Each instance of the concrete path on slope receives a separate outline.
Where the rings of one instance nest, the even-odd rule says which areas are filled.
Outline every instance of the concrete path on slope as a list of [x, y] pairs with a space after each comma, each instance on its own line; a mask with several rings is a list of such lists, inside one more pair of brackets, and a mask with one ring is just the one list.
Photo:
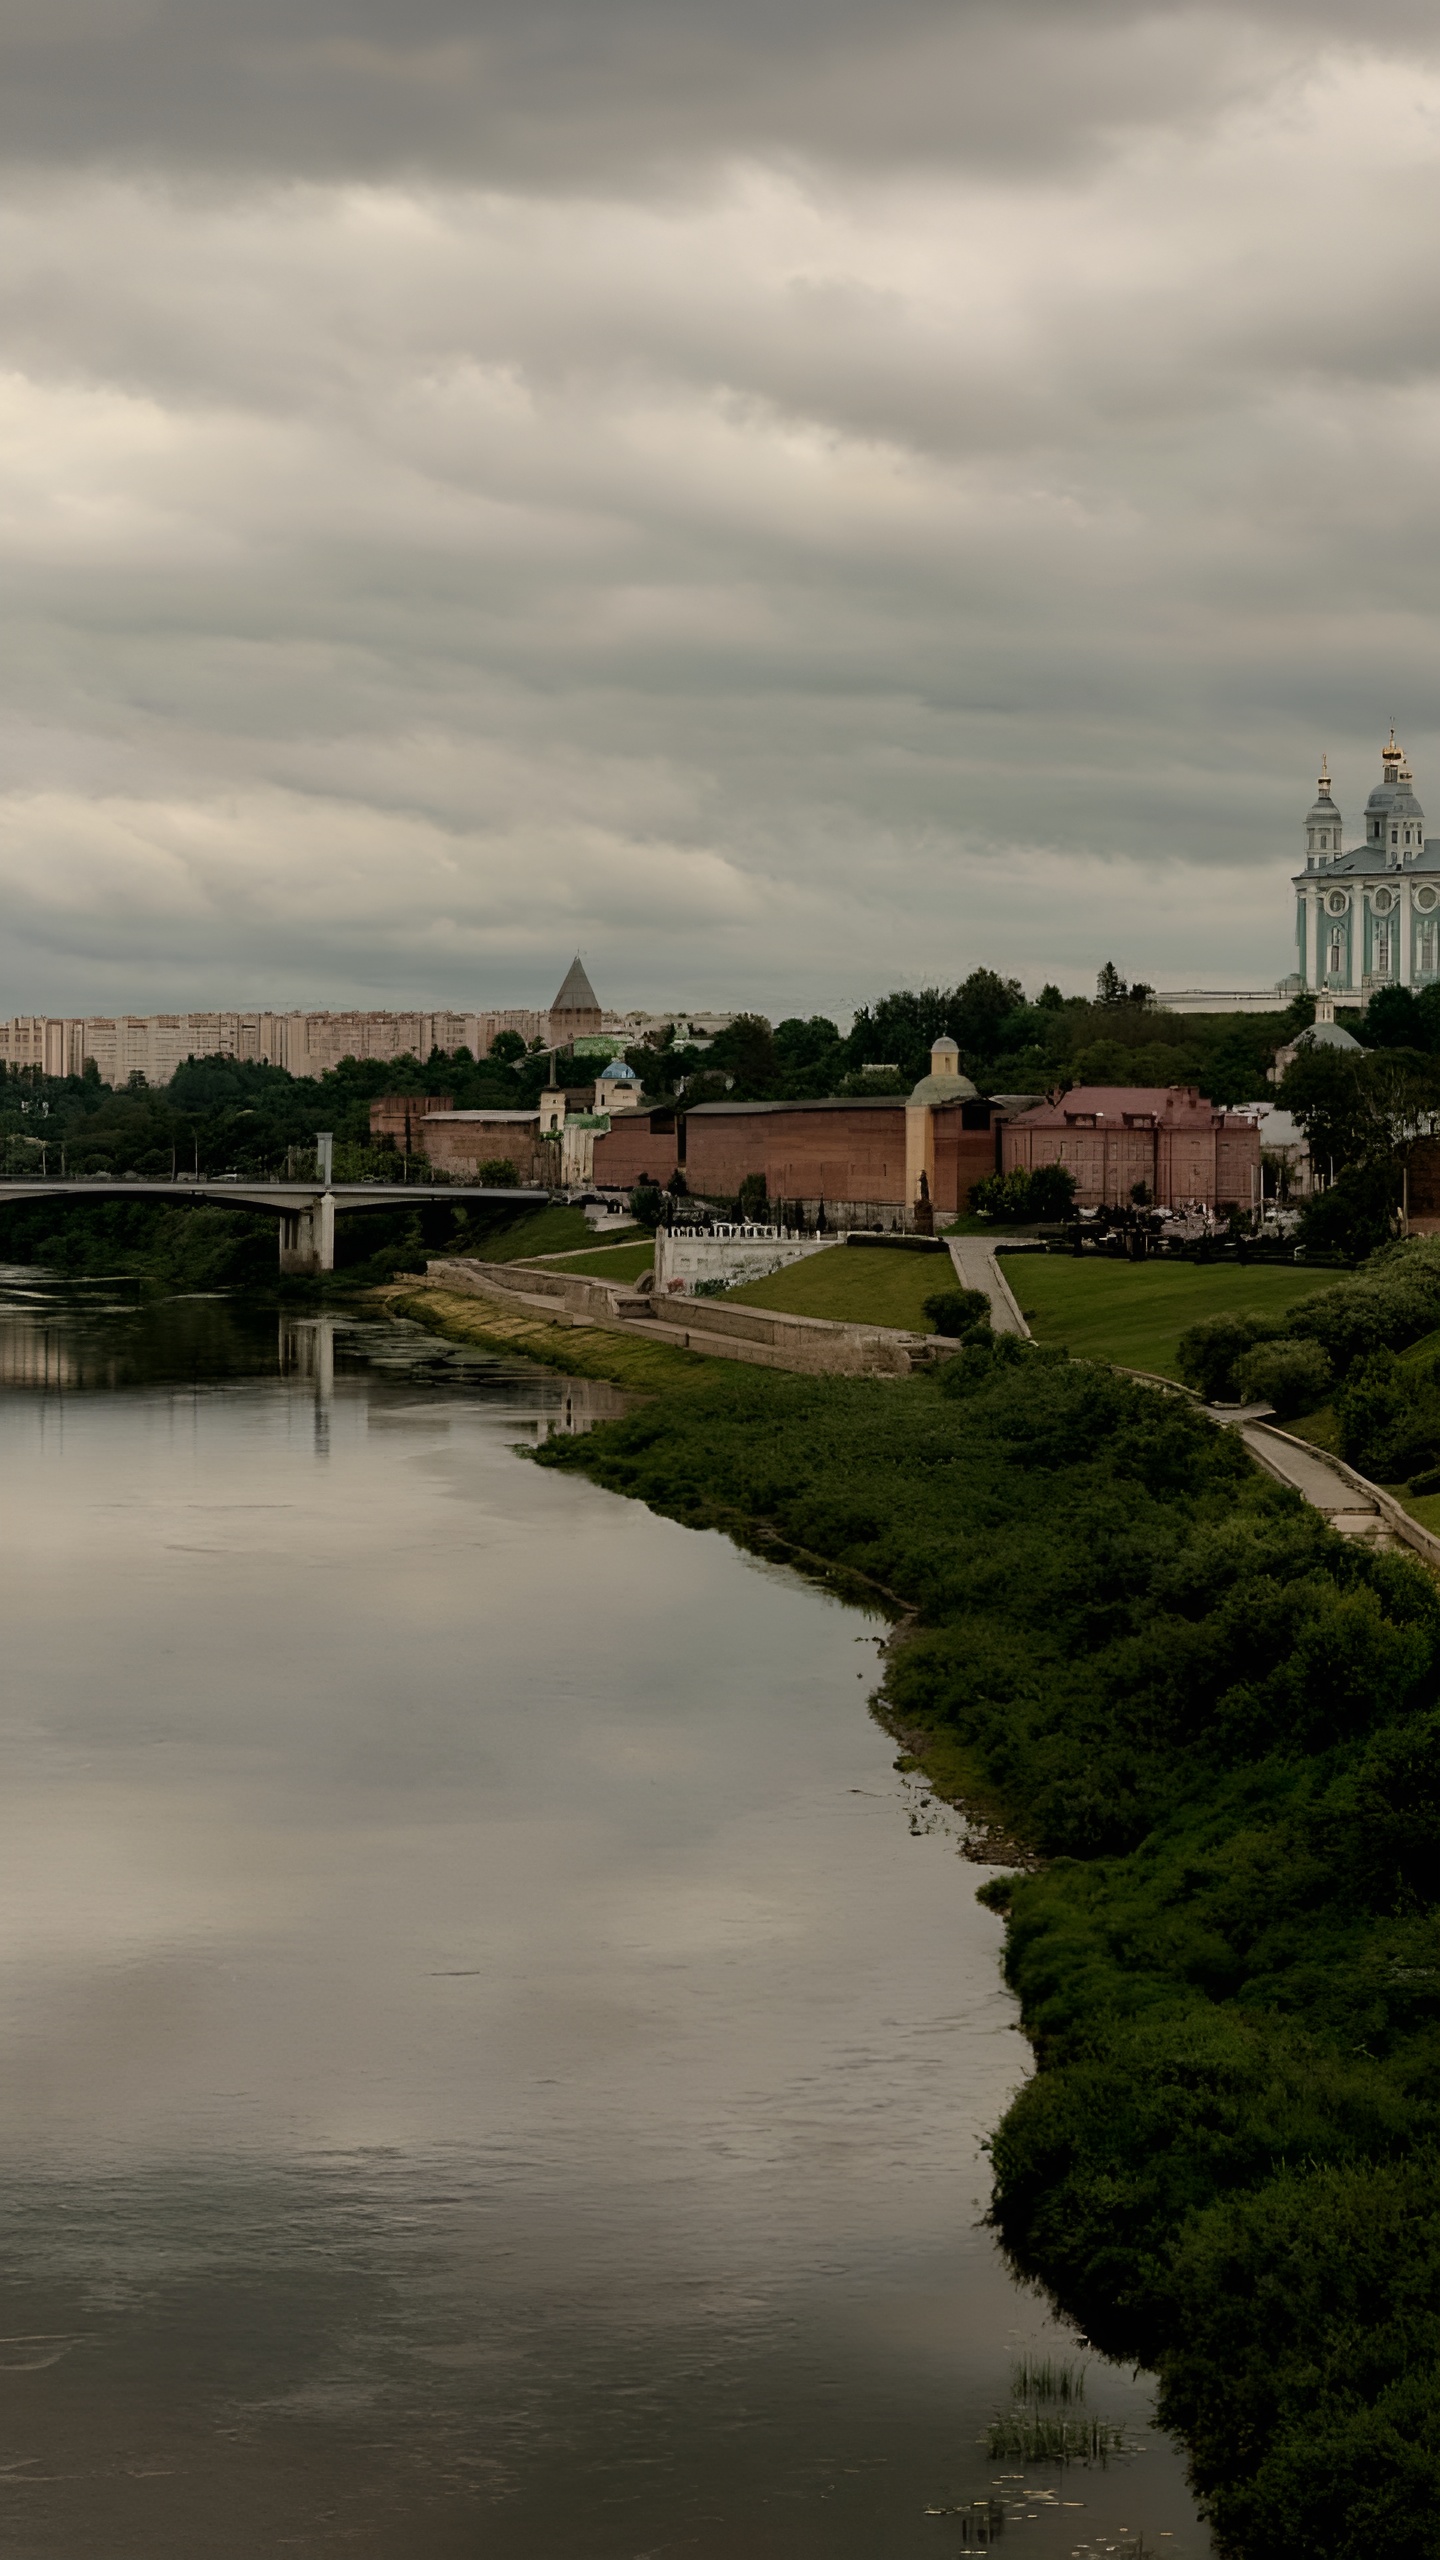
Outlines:
[[1298, 1442], [1257, 1418], [1226, 1415], [1222, 1409], [1210, 1408], [1212, 1419], [1238, 1431], [1247, 1448], [1269, 1475], [1297, 1490], [1305, 1500], [1324, 1514], [1340, 1534], [1365, 1537], [1369, 1542], [1387, 1546], [1395, 1543], [1393, 1528], [1375, 1493], [1322, 1451]]
[[1008, 1282], [998, 1264], [994, 1241], [984, 1236], [950, 1237], [946, 1241], [957, 1277], [962, 1286], [983, 1291], [990, 1301], [992, 1329], [998, 1333], [1011, 1333], [1030, 1340], [1030, 1331]]

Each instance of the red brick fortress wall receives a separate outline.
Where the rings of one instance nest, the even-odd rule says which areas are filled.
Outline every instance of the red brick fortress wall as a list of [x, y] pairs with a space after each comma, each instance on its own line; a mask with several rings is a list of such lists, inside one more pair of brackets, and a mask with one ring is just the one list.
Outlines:
[[418, 1096], [404, 1093], [383, 1095], [372, 1101], [370, 1108], [370, 1129], [372, 1141], [387, 1137], [406, 1152], [416, 1152], [421, 1146], [420, 1128], [427, 1113], [451, 1111], [452, 1096]]
[[417, 1143], [431, 1165], [459, 1180], [474, 1180], [482, 1163], [508, 1161], [514, 1166], [518, 1185], [548, 1187], [556, 1180], [556, 1149], [540, 1143], [533, 1119], [505, 1120], [458, 1114], [451, 1118], [428, 1118]]
[[998, 1128], [965, 1126], [966, 1118], [978, 1119], [981, 1107], [945, 1105], [934, 1113], [935, 1173], [933, 1191], [934, 1206], [943, 1212], [954, 1213], [967, 1210], [972, 1187], [998, 1170]]
[[679, 1167], [679, 1136], [673, 1110], [619, 1112], [612, 1117], [609, 1131], [596, 1136], [593, 1161], [593, 1180], [598, 1187], [630, 1190], [646, 1179], [665, 1187]]
[[688, 1114], [684, 1171], [690, 1191], [701, 1198], [733, 1199], [748, 1176], [762, 1174], [771, 1199], [864, 1202], [902, 1206], [904, 1197], [905, 1117], [903, 1102], [843, 1102], [807, 1104], [706, 1104]]

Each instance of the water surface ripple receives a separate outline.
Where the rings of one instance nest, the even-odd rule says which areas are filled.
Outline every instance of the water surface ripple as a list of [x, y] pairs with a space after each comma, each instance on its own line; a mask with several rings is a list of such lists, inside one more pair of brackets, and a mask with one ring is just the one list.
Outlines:
[[6, 1669], [0, 1826], [0, 2545], [9, 2560], [441, 2560], [944, 2559], [998, 2537], [1041, 2560], [1127, 2548], [1198, 2560], [1210, 2549], [1144, 2383], [1090, 2358], [1086, 2407], [1126, 2428], [1126, 2456], [1106, 2469], [993, 2460], [986, 2439], [1025, 2351], [1082, 2361], [1074, 2339], [1009, 2278], [985, 2228], [985, 2140], [1028, 2061], [953, 1823], [928, 1820], [868, 1714], [876, 1625], [790, 1577], [514, 1452], [616, 1407], [616, 1392], [440, 1347], [415, 1332], [194, 1300], [143, 1308], [123, 1283], [64, 1286], [15, 1271], [0, 1279]]

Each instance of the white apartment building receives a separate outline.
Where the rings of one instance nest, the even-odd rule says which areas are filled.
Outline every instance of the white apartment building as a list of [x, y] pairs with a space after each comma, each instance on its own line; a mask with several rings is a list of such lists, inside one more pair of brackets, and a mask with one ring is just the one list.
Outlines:
[[[301, 1076], [318, 1076], [348, 1057], [383, 1060], [468, 1049], [474, 1058], [486, 1057], [500, 1032], [516, 1032], [528, 1046], [563, 1036], [552, 1030], [551, 1009], [512, 1008], [481, 1011], [271, 1011], [252, 1009], [87, 1017], [20, 1016], [0, 1023], [0, 1062], [58, 1077], [81, 1072], [92, 1059], [103, 1083], [120, 1088], [137, 1072], [152, 1086], [166, 1085], [188, 1057], [217, 1056], [268, 1062]], [[605, 1011], [602, 1031], [628, 1048], [673, 1023], [677, 1044], [706, 1043], [736, 1018], [732, 1013], [679, 1009], [663, 1013]]]
[[548, 1015], [539, 1011], [513, 1009], [489, 1012], [304, 1012], [226, 1011], [77, 1018], [21, 1016], [0, 1024], [0, 1062], [57, 1076], [80, 1073], [92, 1058], [103, 1083], [119, 1087], [137, 1072], [151, 1085], [165, 1085], [188, 1057], [219, 1056], [268, 1062], [297, 1075], [316, 1076], [348, 1057], [388, 1060], [410, 1053], [424, 1060], [434, 1048], [449, 1054], [462, 1047], [483, 1058], [501, 1030], [517, 1031], [527, 1044], [545, 1036]]

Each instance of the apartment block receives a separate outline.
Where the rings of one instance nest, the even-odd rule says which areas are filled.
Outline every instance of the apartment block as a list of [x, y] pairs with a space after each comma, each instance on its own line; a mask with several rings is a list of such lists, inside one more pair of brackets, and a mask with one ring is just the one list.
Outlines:
[[436, 1048], [448, 1054], [462, 1047], [483, 1058], [501, 1030], [517, 1031], [528, 1045], [546, 1035], [548, 1016], [542, 1011], [512, 1009], [482, 1013], [448, 1011], [198, 1012], [75, 1018], [21, 1016], [0, 1024], [0, 1062], [56, 1076], [81, 1073], [91, 1059], [104, 1083], [121, 1087], [137, 1072], [151, 1085], [165, 1085], [188, 1057], [217, 1056], [269, 1062], [297, 1075], [318, 1076], [347, 1057], [388, 1061], [410, 1053], [424, 1060]]

